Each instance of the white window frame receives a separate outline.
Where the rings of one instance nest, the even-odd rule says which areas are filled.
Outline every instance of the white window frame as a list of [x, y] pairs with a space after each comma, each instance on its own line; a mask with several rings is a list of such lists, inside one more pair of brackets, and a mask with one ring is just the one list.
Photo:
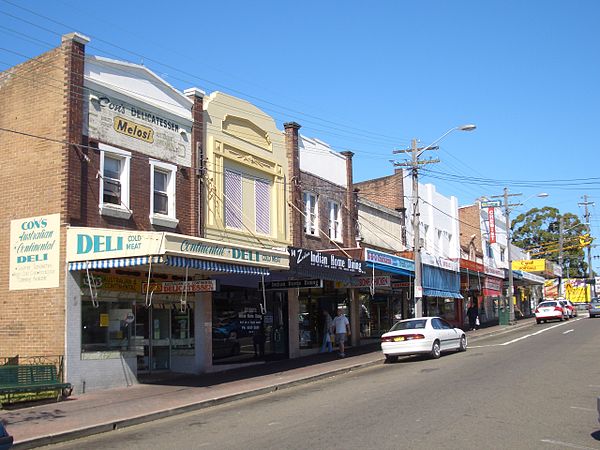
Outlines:
[[[243, 229], [244, 225], [243, 207], [244, 187], [243, 185], [244, 181], [244, 174], [241, 172], [227, 168], [224, 170], [223, 185], [223, 223], [224, 227], [232, 229], [239, 230]], [[230, 200], [228, 200], [228, 195], [226, 186], [227, 184], [227, 172], [240, 176], [240, 204], [236, 206], [232, 202], [232, 214], [234, 210], [237, 215], [237, 220], [239, 220], [239, 227], [232, 224], [227, 224], [227, 205]], [[233, 216], [232, 220], [236, 218]]]
[[506, 260], [506, 248], [504, 247], [500, 247], [500, 260], [501, 262], [505, 262]]
[[[129, 219], [133, 213], [130, 209], [130, 167], [131, 153], [105, 144], [99, 143], [98, 145], [100, 152], [99, 201], [99, 212], [101, 215], [113, 217], [121, 219]], [[119, 180], [121, 184], [121, 204], [119, 205], [104, 202], [104, 169], [106, 156], [121, 160], [121, 171]]]
[[[319, 216], [318, 199], [318, 195], [308, 191], [304, 191], [303, 194], [303, 200], [305, 213], [304, 222], [304, 230], [305, 234], [315, 236], [319, 236]], [[310, 207], [314, 204], [314, 209]], [[310, 219], [314, 218], [314, 222]], [[311, 214], [311, 209], [314, 211]]]
[[[341, 203], [331, 200], [328, 201], [329, 219], [329, 236], [333, 241], [342, 242], [342, 231], [341, 208]], [[337, 207], [337, 215], [335, 213]]]
[[[271, 193], [272, 185], [270, 181], [266, 179], [259, 178], [255, 178], [254, 188], [255, 210], [255, 232], [265, 235], [271, 235]], [[258, 202], [257, 187], [261, 183], [266, 185], [268, 194], [267, 209], [267, 230], [260, 230], [258, 226], [259, 222], [259, 207]]]
[[[176, 216], [176, 182], [177, 166], [173, 164], [151, 159], [149, 162], [150, 166], [150, 221], [152, 225], [157, 225], [162, 227], [173, 228], [177, 227], [179, 221]], [[154, 177], [155, 171], [167, 173], [167, 185], [168, 207], [168, 214], [154, 213]]]

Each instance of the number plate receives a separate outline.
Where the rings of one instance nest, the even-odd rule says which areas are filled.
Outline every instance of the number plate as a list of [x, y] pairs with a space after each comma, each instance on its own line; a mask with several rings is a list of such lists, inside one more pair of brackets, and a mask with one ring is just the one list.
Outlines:
[[394, 342], [397, 342], [404, 341], [405, 338], [403, 336], [399, 336], [394, 338]]

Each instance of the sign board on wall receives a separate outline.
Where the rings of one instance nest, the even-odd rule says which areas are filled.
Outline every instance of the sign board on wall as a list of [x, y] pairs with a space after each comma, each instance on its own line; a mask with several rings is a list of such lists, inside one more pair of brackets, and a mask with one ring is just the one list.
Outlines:
[[187, 167], [191, 167], [191, 124], [166, 112], [155, 109], [150, 106], [141, 107], [112, 95], [91, 90], [88, 105], [89, 113], [88, 134], [90, 138], [136, 151], [157, 158], [175, 163]]
[[518, 270], [526, 272], [544, 272], [546, 265], [546, 259], [534, 259], [532, 260], [518, 260], [512, 261], [512, 270]]
[[496, 243], [496, 238], [495, 217], [495, 209], [491, 206], [488, 210], [489, 235], [489, 243], [491, 244]]
[[[187, 282], [181, 281], [150, 283], [150, 292], [166, 294], [171, 293], [182, 293], [187, 291], [188, 293], [207, 292], [212, 292], [216, 291], [216, 280], [192, 280]], [[142, 283], [142, 293], [146, 293], [148, 290], [148, 283]]]
[[67, 261], [72, 262], [118, 258], [137, 257], [160, 254], [163, 237], [163, 232], [146, 232], [80, 227], [72, 227], [67, 230]]
[[9, 276], [9, 290], [19, 290], [49, 288], [59, 287], [60, 245], [60, 214], [49, 215], [12, 220], [10, 228], [10, 253]]

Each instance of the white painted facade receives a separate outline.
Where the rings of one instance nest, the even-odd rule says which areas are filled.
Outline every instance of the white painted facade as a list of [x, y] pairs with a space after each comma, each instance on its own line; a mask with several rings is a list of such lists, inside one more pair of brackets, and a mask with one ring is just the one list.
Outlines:
[[376, 247], [398, 252], [408, 250], [402, 243], [403, 225], [403, 214], [363, 198], [359, 196], [358, 205], [358, 219], [360, 235], [363, 247]]
[[[460, 245], [458, 207], [458, 199], [453, 196], [447, 197], [436, 191], [436, 187], [432, 184], [419, 184], [420, 237], [422, 253], [426, 253], [433, 256], [449, 259], [460, 259]], [[412, 181], [410, 177], [404, 177], [405, 204], [407, 208], [406, 215], [407, 239], [411, 248], [414, 238], [412, 223], [413, 211], [413, 200]]]
[[346, 175], [346, 158], [342, 155], [334, 150], [326, 143], [315, 138], [310, 138], [300, 135], [299, 140], [300, 170], [307, 173], [314, 175], [343, 187], [346, 188], [347, 184]]

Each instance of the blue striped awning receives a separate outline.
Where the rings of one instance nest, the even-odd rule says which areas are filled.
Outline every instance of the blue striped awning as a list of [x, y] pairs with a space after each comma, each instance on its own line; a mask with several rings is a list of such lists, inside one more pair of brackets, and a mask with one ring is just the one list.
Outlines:
[[150, 263], [151, 260], [153, 264], [162, 262], [162, 257], [158, 256], [142, 256], [144, 257], [121, 258], [102, 260], [98, 260], [78, 262], [72, 262], [68, 263], [68, 270], [73, 271], [91, 269], [99, 269], [120, 268], [141, 265], [145, 265]]
[[370, 262], [367, 262], [366, 264], [368, 268], [374, 268], [385, 272], [399, 275], [403, 275], [411, 277], [414, 277], [414, 271], [411, 271], [396, 267], [391, 266], [386, 264], [382, 264]]
[[165, 264], [176, 267], [186, 267], [200, 270], [216, 272], [221, 272], [233, 274], [260, 275], [268, 276], [270, 273], [268, 268], [225, 263], [175, 256], [166, 256]]

